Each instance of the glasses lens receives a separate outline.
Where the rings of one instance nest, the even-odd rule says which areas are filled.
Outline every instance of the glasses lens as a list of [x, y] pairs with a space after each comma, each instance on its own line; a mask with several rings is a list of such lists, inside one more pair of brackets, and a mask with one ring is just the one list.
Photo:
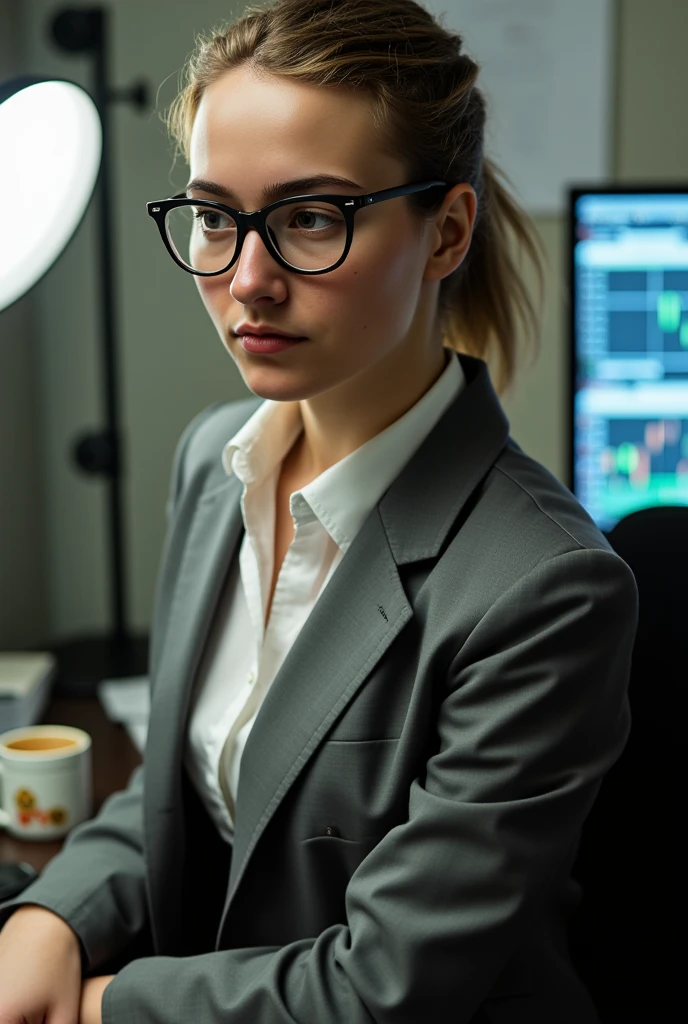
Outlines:
[[344, 253], [347, 234], [345, 219], [337, 206], [321, 202], [302, 201], [277, 207], [269, 214], [266, 224], [271, 239], [282, 258], [290, 265], [301, 270], [324, 270], [336, 264]]
[[[347, 233], [345, 220], [338, 207], [325, 203], [301, 201], [278, 207], [270, 213], [266, 221], [266, 227], [273, 245], [285, 261], [297, 270], [325, 270], [336, 264], [344, 253]], [[165, 223], [168, 238], [177, 256], [190, 269], [203, 272], [215, 272], [226, 268], [232, 261], [236, 249], [237, 227], [235, 220], [225, 212], [203, 204], [175, 207], [167, 213]]]
[[236, 245], [237, 227], [233, 218], [221, 210], [199, 204], [176, 207], [167, 212], [165, 222], [167, 236], [176, 254], [182, 262], [192, 270], [210, 272], [221, 270], [230, 263], [234, 255]]

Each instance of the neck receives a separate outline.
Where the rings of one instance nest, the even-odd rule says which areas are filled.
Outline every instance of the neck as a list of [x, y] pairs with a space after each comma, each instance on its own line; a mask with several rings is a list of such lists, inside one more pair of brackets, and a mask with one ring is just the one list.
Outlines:
[[[295, 477], [312, 480], [395, 422], [417, 403], [420, 399], [437, 381], [454, 355], [444, 347], [439, 347], [434, 354], [434, 358], [422, 367], [408, 365], [395, 352], [397, 374], [391, 374], [382, 367], [369, 385], [358, 389], [354, 402], [335, 402], [329, 390], [311, 399], [301, 400], [300, 405], [304, 427], [288, 455], [289, 470]], [[382, 394], [389, 400], [383, 401]]]

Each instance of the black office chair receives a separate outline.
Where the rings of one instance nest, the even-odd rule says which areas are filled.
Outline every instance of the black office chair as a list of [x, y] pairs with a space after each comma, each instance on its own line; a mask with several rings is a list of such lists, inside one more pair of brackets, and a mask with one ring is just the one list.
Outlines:
[[688, 678], [688, 506], [665, 506], [639, 510], [620, 520], [607, 536], [611, 545], [633, 570], [639, 591], [639, 624], [633, 653], [629, 694], [632, 718], [630, 738], [623, 754], [608, 773], [585, 825], [573, 873], [583, 888], [583, 899], [570, 933], [572, 956], [597, 1005], [603, 1024], [625, 1024], [630, 1021], [669, 1022], [679, 1016], [686, 989], [678, 954], [683, 938], [679, 909], [683, 885], [678, 863], [678, 827], [685, 805], [679, 782], [679, 746], [687, 728], [680, 706]]

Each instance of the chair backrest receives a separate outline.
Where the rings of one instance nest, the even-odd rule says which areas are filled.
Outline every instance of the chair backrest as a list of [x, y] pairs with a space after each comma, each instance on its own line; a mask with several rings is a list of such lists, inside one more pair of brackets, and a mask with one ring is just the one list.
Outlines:
[[679, 793], [679, 734], [685, 732], [679, 706], [688, 678], [688, 506], [665, 506], [639, 510], [622, 519], [607, 536], [611, 545], [633, 570], [639, 593], [639, 619], [630, 677], [631, 734], [624, 752], [606, 776], [584, 827], [573, 875], [583, 887], [583, 899], [571, 929], [571, 953], [597, 1004], [603, 1024], [622, 1024], [633, 1019], [670, 1020], [679, 1013], [684, 978], [678, 964], [681, 931], [677, 908], [681, 889], [678, 862], [678, 833], [682, 803]]

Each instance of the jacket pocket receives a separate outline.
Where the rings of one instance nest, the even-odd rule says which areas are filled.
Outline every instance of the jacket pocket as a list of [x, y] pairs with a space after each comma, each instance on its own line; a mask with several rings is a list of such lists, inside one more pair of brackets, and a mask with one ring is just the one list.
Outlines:
[[363, 840], [352, 840], [334, 836], [321, 836], [304, 839], [298, 848], [298, 891], [309, 893], [309, 906], [318, 909], [318, 923], [321, 929], [337, 922], [346, 923], [345, 894], [350, 878], [367, 855], [383, 837], [373, 837]]
[[378, 836], [357, 840], [337, 836], [325, 835], [318, 835], [303, 840], [301, 846], [305, 857], [314, 863], [318, 860], [333, 860], [341, 864], [350, 874], [354, 872], [368, 852], [379, 842], [382, 836]]

